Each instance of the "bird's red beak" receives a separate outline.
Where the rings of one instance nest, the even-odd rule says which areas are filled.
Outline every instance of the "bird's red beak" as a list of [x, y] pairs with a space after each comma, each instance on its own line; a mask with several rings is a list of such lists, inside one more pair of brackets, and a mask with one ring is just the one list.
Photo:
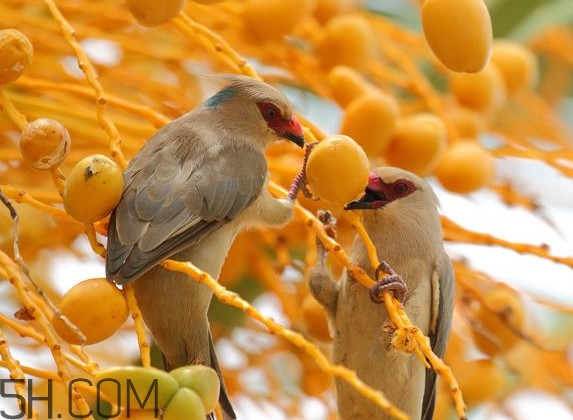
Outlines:
[[300, 147], [304, 147], [304, 133], [301, 125], [299, 121], [293, 116], [290, 120], [287, 120], [281, 125], [282, 131], [280, 135], [285, 138], [291, 141]]

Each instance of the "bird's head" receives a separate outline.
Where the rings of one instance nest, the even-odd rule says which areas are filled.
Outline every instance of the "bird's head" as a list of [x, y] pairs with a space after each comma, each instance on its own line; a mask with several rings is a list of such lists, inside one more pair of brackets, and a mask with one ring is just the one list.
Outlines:
[[300, 147], [304, 147], [304, 133], [300, 123], [293, 114], [292, 108], [287, 98], [277, 89], [265, 83], [250, 77], [234, 75], [232, 76], [224, 76], [224, 79], [230, 81], [229, 85], [207, 100], [204, 104], [210, 109], [225, 113], [228, 119], [232, 122], [231, 126], [238, 130], [244, 129], [252, 135], [254, 130], [259, 129], [270, 135], [269, 139], [287, 139]]
[[291, 141], [300, 147], [304, 147], [304, 136], [302, 127], [298, 120], [293, 116], [289, 106], [285, 106], [285, 103], [268, 101], [261, 101], [256, 103], [262, 117], [266, 123], [269, 130], [270, 130], [277, 136]]
[[427, 202], [435, 207], [438, 203], [437, 197], [429, 185], [417, 175], [401, 169], [392, 167], [380, 167], [373, 169], [370, 173], [368, 183], [363, 196], [357, 200], [347, 204], [345, 210], [374, 210], [383, 209], [397, 202], [410, 204], [414, 207], [425, 208]]

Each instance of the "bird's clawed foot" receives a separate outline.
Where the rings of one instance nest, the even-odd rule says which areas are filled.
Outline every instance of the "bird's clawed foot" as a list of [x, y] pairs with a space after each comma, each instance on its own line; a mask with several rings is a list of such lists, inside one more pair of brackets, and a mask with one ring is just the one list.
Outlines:
[[[386, 262], [382, 261], [375, 272], [376, 282], [369, 290], [371, 300], [375, 303], [379, 304], [384, 302], [384, 299], [382, 298], [383, 292], [387, 291], [391, 292], [396, 299], [402, 303], [406, 298], [408, 290], [405, 282]], [[383, 277], [379, 278], [381, 274]]]
[[[333, 216], [331, 212], [327, 210], [319, 210], [317, 213], [317, 218], [324, 226], [326, 233], [329, 237], [334, 239], [336, 236], [336, 225], [337, 219]], [[318, 261], [321, 267], [325, 268], [326, 264], [326, 255], [327, 253], [323, 243], [317, 238], [317, 245]]]
[[303, 162], [301, 171], [297, 174], [292, 183], [289, 189], [288, 196], [287, 196], [290, 200], [294, 201], [299, 192], [302, 191], [306, 198], [310, 198], [314, 198], [313, 197], [307, 186], [306, 171], [306, 165], [310, 154], [312, 150], [319, 142], [313, 142], [309, 143], [306, 143], [305, 146]]
[[333, 216], [331, 212], [327, 210], [319, 210], [317, 213], [317, 217], [319, 221], [323, 224], [327, 235], [331, 238], [336, 239], [336, 227], [337, 219]]
[[393, 335], [398, 329], [398, 328], [394, 323], [390, 321], [391, 322], [385, 322], [383, 325], [382, 329], [386, 334]]

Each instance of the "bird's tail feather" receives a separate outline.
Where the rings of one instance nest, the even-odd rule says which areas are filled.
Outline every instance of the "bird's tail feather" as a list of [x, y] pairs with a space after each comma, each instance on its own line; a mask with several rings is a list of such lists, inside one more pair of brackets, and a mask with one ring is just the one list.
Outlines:
[[214, 348], [213, 340], [210, 331], [209, 333], [209, 346], [210, 354], [211, 366], [217, 373], [219, 377], [220, 381], [220, 389], [219, 402], [221, 406], [223, 413], [223, 420], [232, 420], [236, 419], [236, 415], [230, 402], [220, 369], [217, 358]]
[[[211, 366], [218, 374], [220, 381], [220, 385], [219, 402], [222, 410], [223, 420], [234, 420], [237, 418], [228, 396], [226, 388], [224, 384], [222, 373], [221, 373], [214, 347], [213, 341], [210, 331], [209, 333], [209, 357], [211, 362]], [[168, 371], [172, 370], [177, 367], [170, 364], [164, 354], [162, 354], [163, 364], [165, 370]], [[216, 420], [215, 413], [211, 413], [206, 416], [206, 420]]]

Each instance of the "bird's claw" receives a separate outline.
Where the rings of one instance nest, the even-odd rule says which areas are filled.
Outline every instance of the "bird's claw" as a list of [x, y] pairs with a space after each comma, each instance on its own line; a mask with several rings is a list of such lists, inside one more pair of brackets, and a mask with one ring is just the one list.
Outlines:
[[[379, 304], [384, 302], [383, 296], [383, 292], [387, 291], [391, 292], [398, 301], [402, 303], [406, 298], [408, 290], [405, 282], [387, 263], [382, 261], [375, 271], [376, 282], [369, 290], [371, 300], [375, 303]], [[382, 278], [379, 278], [381, 274], [383, 274]]]
[[319, 210], [317, 213], [317, 217], [319, 221], [323, 224], [327, 235], [331, 238], [336, 238], [336, 225], [337, 219], [333, 216], [331, 212], [327, 210]]
[[393, 335], [398, 329], [398, 327], [392, 322], [385, 322], [383, 325], [382, 329], [386, 334]]
[[[324, 226], [326, 234], [331, 238], [336, 238], [336, 219], [329, 210], [319, 210], [317, 213], [317, 218]], [[317, 238], [316, 242], [317, 246], [318, 259], [321, 267], [326, 267], [326, 255], [327, 253], [324, 244]]]

